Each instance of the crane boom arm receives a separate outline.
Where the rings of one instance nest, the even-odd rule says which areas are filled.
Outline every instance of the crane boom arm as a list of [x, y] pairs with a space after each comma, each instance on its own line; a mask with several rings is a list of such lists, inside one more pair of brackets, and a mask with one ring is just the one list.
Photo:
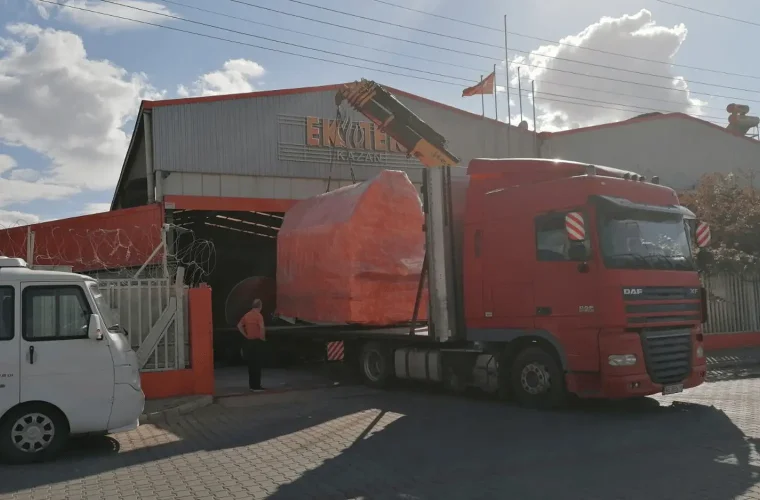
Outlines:
[[345, 84], [337, 91], [335, 102], [339, 105], [345, 100], [359, 112], [368, 118], [383, 131], [403, 146], [410, 156], [414, 156], [426, 167], [445, 167], [456, 166], [460, 160], [446, 148], [446, 142], [445, 138], [428, 125], [381, 86], [373, 81], [362, 79], [361, 81]]

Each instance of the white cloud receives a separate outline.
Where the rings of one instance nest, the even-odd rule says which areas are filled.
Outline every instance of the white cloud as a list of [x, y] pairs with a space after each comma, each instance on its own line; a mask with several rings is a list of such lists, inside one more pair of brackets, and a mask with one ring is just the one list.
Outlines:
[[17, 180], [29, 182], [36, 182], [40, 177], [39, 171], [33, 169], [27, 168], [18, 168], [11, 171], [8, 177], [12, 180]]
[[83, 210], [82, 214], [89, 214], [105, 212], [109, 211], [111, 206], [111, 202], [98, 202], [94, 203], [87, 203], [84, 210]]
[[36, 223], [40, 221], [40, 217], [33, 214], [16, 211], [0, 210], [0, 229], [21, 226]]
[[[24, 203], [39, 199], [60, 199], [78, 193], [78, 188], [54, 184], [37, 181], [39, 176], [35, 170], [24, 168], [19, 168], [15, 159], [8, 155], [0, 154], [0, 207], [7, 206], [14, 203]], [[36, 173], [37, 177], [33, 178]]]
[[[687, 28], [682, 24], [671, 27], [657, 26], [649, 10], [643, 9], [637, 13], [616, 18], [605, 17], [578, 33], [560, 40], [564, 45], [547, 45], [539, 47], [529, 57], [517, 57], [510, 63], [511, 85], [517, 87], [517, 67], [521, 67], [524, 98], [529, 104], [530, 80], [535, 80], [536, 100], [539, 131], [549, 131], [586, 126], [632, 118], [638, 114], [654, 111], [700, 114], [705, 103], [690, 96], [687, 83], [682, 77], [674, 74], [671, 66], [607, 54], [577, 47], [583, 47], [659, 61], [672, 62], [687, 35]], [[589, 63], [627, 69], [638, 73], [627, 72], [582, 64]], [[616, 81], [593, 78], [583, 75], [593, 75], [622, 80]], [[642, 83], [666, 88], [656, 88], [635, 84]], [[585, 105], [575, 105], [560, 101], [574, 101]], [[604, 108], [627, 109], [631, 112]], [[644, 98], [633, 97], [619, 94], [630, 94]], [[622, 105], [631, 105], [639, 108], [628, 108]], [[663, 78], [649, 75], [662, 75], [668, 78]], [[580, 89], [575, 87], [586, 87], [593, 90]]]
[[254, 82], [265, 74], [265, 69], [256, 62], [245, 59], [233, 59], [225, 62], [221, 70], [207, 73], [199, 77], [189, 88], [183, 85], [178, 86], [177, 92], [180, 97], [202, 96], [251, 92], [255, 90]]
[[17, 166], [15, 159], [8, 155], [4, 154], [0, 154], [0, 176], [6, 172], [11, 170]]
[[[77, 34], [26, 24], [13, 24], [6, 27], [11, 36], [0, 40], [0, 141], [10, 145], [26, 147], [50, 158], [52, 166], [41, 173], [39, 182], [30, 184], [47, 186], [37, 198], [61, 196], [62, 192], [70, 193], [80, 188], [107, 189], [115, 185], [128, 144], [129, 138], [122, 126], [135, 117], [141, 98], [153, 99], [162, 97], [148, 82], [145, 74], [131, 73], [107, 60], [89, 59], [81, 39]], [[29, 179], [27, 173], [21, 172], [22, 179]], [[17, 179], [2, 182], [22, 182]]]
[[[112, 15], [158, 24], [164, 23], [171, 20], [162, 14], [178, 16], [165, 5], [145, 0], [117, 0], [120, 5], [94, 0], [57, 0], [58, 4], [66, 5], [71, 7], [62, 7], [34, 0], [30, 0], [36, 8], [41, 17], [47, 19], [56, 12], [58, 18], [70, 21], [89, 28], [110, 30], [137, 29], [149, 27], [147, 25], [113, 17]], [[86, 9], [92, 12], [77, 9]]]

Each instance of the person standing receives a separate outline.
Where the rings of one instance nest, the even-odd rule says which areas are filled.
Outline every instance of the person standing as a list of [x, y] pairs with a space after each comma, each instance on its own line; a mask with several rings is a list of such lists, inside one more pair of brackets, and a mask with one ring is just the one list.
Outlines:
[[238, 323], [237, 328], [244, 337], [244, 352], [248, 367], [249, 387], [251, 391], [259, 391], [263, 390], [261, 383], [261, 371], [263, 344], [265, 340], [265, 329], [263, 317], [261, 313], [262, 307], [262, 301], [259, 299], [255, 299], [252, 304], [252, 309], [244, 315]]

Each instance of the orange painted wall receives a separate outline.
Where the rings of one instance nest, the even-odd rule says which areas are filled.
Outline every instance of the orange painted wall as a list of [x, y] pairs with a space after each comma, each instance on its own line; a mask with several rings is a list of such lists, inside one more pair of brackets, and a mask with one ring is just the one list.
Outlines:
[[741, 332], [743, 333], [713, 334], [704, 334], [704, 347], [706, 351], [714, 351], [724, 349], [734, 349], [752, 347], [760, 347], [760, 332]]
[[189, 324], [191, 368], [187, 369], [162, 372], [148, 372], [140, 374], [143, 390], [147, 399], [157, 399], [193, 395], [214, 395], [213, 328], [211, 302], [211, 288], [205, 286], [198, 288], [188, 289]]

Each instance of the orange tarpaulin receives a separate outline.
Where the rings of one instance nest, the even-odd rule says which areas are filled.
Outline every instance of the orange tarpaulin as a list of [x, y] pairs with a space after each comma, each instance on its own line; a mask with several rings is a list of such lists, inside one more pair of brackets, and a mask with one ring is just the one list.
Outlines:
[[[301, 201], [286, 213], [278, 236], [277, 251], [277, 310], [280, 315], [311, 322], [386, 325], [407, 322], [412, 319], [415, 299], [424, 257], [423, 213], [418, 193], [404, 172], [385, 170], [372, 179]], [[427, 291], [425, 288], [418, 317], [422, 320], [426, 318]]]

